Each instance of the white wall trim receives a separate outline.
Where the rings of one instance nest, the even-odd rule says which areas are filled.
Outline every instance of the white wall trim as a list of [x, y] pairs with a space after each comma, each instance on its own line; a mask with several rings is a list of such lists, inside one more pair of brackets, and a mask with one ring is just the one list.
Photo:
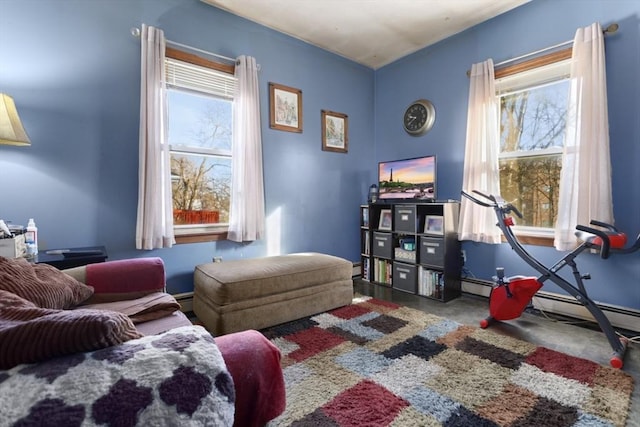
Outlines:
[[[544, 312], [562, 315], [578, 319], [586, 320], [595, 322], [595, 318], [591, 314], [583, 305], [579, 303], [571, 296], [545, 291], [538, 291], [532, 300], [534, 308]], [[597, 306], [601, 309], [614, 327], [622, 328], [631, 331], [640, 332], [640, 310], [637, 310], [625, 307], [596, 302]], [[493, 284], [489, 281], [465, 278], [462, 282], [462, 291], [470, 294], [482, 296], [488, 298]]]

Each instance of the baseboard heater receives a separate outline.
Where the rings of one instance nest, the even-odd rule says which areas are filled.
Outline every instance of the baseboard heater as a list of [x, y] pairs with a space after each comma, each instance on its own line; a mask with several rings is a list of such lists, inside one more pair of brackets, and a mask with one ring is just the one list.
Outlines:
[[[586, 307], [576, 301], [573, 297], [555, 293], [543, 291], [539, 291], [534, 297], [532, 301], [535, 309], [546, 312], [566, 316], [572, 318], [596, 322], [594, 318]], [[640, 310], [636, 310], [629, 308], [609, 304], [597, 303], [598, 307], [602, 310], [613, 326], [635, 332], [640, 332]], [[471, 294], [489, 297], [492, 286], [492, 282], [477, 279], [465, 278], [462, 283], [462, 291]]]
[[173, 295], [176, 300], [180, 303], [181, 307], [181, 311], [185, 313], [192, 312], [193, 310], [193, 292], [184, 292], [186, 293], [175, 294]]
[[361, 276], [361, 262], [355, 262], [353, 263], [352, 278], [362, 277]]

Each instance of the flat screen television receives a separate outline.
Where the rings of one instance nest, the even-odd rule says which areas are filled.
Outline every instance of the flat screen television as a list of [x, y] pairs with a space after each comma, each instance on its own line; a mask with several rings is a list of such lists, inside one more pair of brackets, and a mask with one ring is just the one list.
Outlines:
[[432, 202], [436, 200], [436, 159], [435, 155], [431, 155], [422, 157], [380, 162], [378, 168], [379, 194], [379, 200], [384, 203], [394, 201]]

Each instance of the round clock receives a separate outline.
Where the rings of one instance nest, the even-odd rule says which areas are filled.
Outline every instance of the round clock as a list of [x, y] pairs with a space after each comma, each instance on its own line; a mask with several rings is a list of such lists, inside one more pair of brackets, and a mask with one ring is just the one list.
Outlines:
[[406, 132], [413, 136], [418, 136], [424, 134], [431, 129], [435, 121], [435, 107], [431, 102], [425, 99], [421, 99], [416, 101], [415, 101], [408, 106], [404, 114], [403, 121], [403, 126]]

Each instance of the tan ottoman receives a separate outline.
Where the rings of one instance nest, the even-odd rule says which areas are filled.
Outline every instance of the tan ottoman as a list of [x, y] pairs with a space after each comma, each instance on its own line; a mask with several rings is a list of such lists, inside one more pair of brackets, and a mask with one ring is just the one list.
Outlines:
[[352, 263], [339, 257], [316, 253], [299, 253], [297, 254], [203, 264], [196, 267], [194, 274], [194, 291], [193, 310], [209, 331], [216, 335], [220, 335], [248, 329], [261, 329], [350, 304], [353, 298]]

